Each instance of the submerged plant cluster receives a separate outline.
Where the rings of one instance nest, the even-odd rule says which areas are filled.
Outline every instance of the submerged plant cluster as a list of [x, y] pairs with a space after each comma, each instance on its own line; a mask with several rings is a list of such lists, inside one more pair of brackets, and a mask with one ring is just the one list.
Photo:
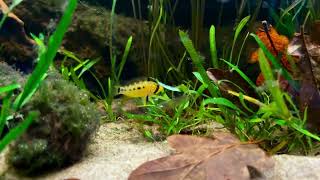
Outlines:
[[[122, 116], [135, 120], [142, 125], [156, 125], [161, 135], [157, 136], [155, 132], [142, 128], [144, 135], [150, 140], [162, 140], [168, 136], [181, 133], [202, 135], [209, 134], [211, 122], [221, 123], [224, 127], [238, 136], [240, 140], [258, 144], [271, 154], [294, 152], [307, 154], [312, 150], [318, 148], [320, 140], [317, 123], [314, 116], [320, 103], [320, 97], [316, 82], [305, 77], [312, 75], [312, 67], [305, 65], [298, 67], [294, 57], [287, 53], [289, 40], [296, 31], [295, 25], [302, 21], [300, 40], [303, 40], [301, 61], [309, 63], [312, 59], [306, 46], [304, 28], [311, 27], [320, 18], [318, 10], [313, 8], [314, 1], [296, 1], [279, 13], [271, 12], [275, 22], [272, 28], [266, 21], [253, 31], [251, 27], [256, 20], [257, 12], [243, 18], [241, 10], [233, 32], [233, 39], [223, 48], [218, 45], [216, 27], [212, 25], [204, 37], [203, 21], [204, 1], [192, 1], [192, 18], [191, 39], [186, 31], [175, 29], [181, 43], [176, 53], [163, 35], [167, 26], [174, 24], [165, 8], [168, 2], [164, 0], [151, 1], [148, 38], [139, 33], [146, 44], [142, 50], [141, 56], [149, 76], [157, 78], [154, 92], [138, 97], [148, 98], [147, 104], [143, 104], [144, 114], [122, 112]], [[117, 116], [113, 111], [116, 89], [120, 86], [123, 70], [131, 49], [134, 38], [130, 36], [120, 58], [116, 55], [113, 45], [113, 30], [116, 26], [115, 11], [117, 0], [113, 0], [108, 36], [109, 46], [110, 76], [101, 81], [92, 69], [100, 59], [82, 59], [64, 49], [60, 49], [60, 55], [65, 57], [58, 68], [62, 75], [54, 71], [53, 61], [69, 25], [78, 0], [70, 0], [62, 18], [55, 31], [50, 37], [47, 46], [42, 37], [32, 36], [38, 46], [38, 56], [36, 68], [25, 80], [20, 80], [20, 75], [13, 75], [13, 79], [4, 79], [8, 77], [6, 68], [0, 69], [0, 103], [1, 107], [0, 122], [0, 152], [11, 142], [15, 141], [11, 147], [8, 159], [13, 166], [29, 174], [53, 167], [62, 167], [66, 164], [72, 163], [80, 159], [91, 136], [98, 127], [101, 116], [93, 102], [102, 105], [109, 121], [115, 121]], [[242, 63], [252, 60], [258, 61], [261, 74], [257, 77], [252, 77], [243, 67]], [[101, 93], [91, 92], [82, 77], [88, 72], [97, 82]], [[258, 48], [250, 55], [243, 54], [251, 40]], [[76, 66], [68, 66], [64, 63], [71, 60], [77, 62]], [[313, 94], [308, 98], [302, 98], [311, 90]], [[157, 94], [159, 87], [165, 89], [164, 93]], [[1, 26], [8, 14], [2, 16]], [[16, 1], [10, 10], [20, 3]], [[203, 125], [208, 125], [205, 129], [198, 128]], [[308, 12], [303, 17], [301, 11]], [[203, 48], [208, 52], [202, 54]], [[285, 45], [277, 43], [285, 41]], [[207, 41], [208, 47], [203, 46]], [[302, 74], [297, 78], [296, 73]], [[278, 34], [285, 34], [287, 38]], [[178, 82], [177, 86], [171, 85]]]

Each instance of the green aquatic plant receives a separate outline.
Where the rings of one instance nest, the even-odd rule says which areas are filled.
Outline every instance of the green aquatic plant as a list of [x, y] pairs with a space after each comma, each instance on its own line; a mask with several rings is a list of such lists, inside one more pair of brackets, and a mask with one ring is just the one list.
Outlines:
[[[246, 16], [248, 17], [243, 18], [236, 27], [235, 30], [234, 37], [231, 50], [229, 60], [229, 62], [233, 62], [233, 58], [231, 57], [233, 57], [234, 49], [236, 43], [239, 35], [240, 35], [240, 33], [245, 26], [248, 22], [250, 18], [250, 16]], [[237, 63], [238, 65], [238, 62]]]
[[215, 34], [215, 27], [213, 25], [210, 27], [209, 34], [209, 41], [210, 47], [211, 59], [212, 67], [217, 68], [219, 68], [219, 64], [217, 54], [216, 40], [215, 36], [216, 32]]
[[49, 39], [49, 42], [47, 47], [46, 50], [40, 51], [42, 52], [39, 56], [39, 60], [37, 65], [30, 77], [28, 79], [22, 92], [17, 98], [14, 103], [14, 109], [17, 110], [19, 109], [28, 101], [44, 79], [47, 71], [51, 65], [56, 54], [62, 42], [63, 37], [69, 26], [71, 22], [73, 13], [74, 12], [77, 5], [77, 0], [74, 0], [70, 1], [62, 17], [60, 22], [57, 26], [56, 30]]
[[[185, 54], [182, 48], [181, 51], [177, 51], [177, 47], [172, 43], [167, 43], [171, 41], [168, 39], [176, 38], [176, 28], [174, 28], [174, 20], [173, 15], [177, 6], [180, 1], [175, 1], [172, 7], [172, 1], [168, 0], [156, 0], [154, 1], [149, 1], [148, 10], [148, 31], [149, 32], [145, 33], [144, 24], [140, 24], [138, 36], [137, 40], [139, 40], [138, 44], [141, 44], [141, 48], [137, 50], [142, 59], [142, 65], [145, 72], [144, 76], [152, 77], [156, 77], [162, 80], [166, 79], [167, 81], [176, 82], [180, 81], [182, 79], [188, 79], [189, 73], [187, 73], [187, 65], [185, 62]], [[134, 10], [135, 18], [143, 20], [141, 14], [142, 9], [140, 0], [138, 0], [137, 4], [131, 1], [132, 6]], [[138, 12], [135, 10], [138, 9]]]
[[191, 0], [191, 24], [192, 40], [194, 45], [196, 49], [200, 49], [202, 44], [203, 44], [203, 38], [201, 38], [202, 33], [203, 35], [204, 29], [203, 24], [204, 20], [205, 6], [205, 0]]
[[148, 103], [145, 107], [146, 109], [146, 114], [142, 114], [124, 113], [129, 118], [134, 119], [143, 124], [151, 124], [159, 126], [160, 135], [146, 129], [142, 128], [145, 135], [148, 139], [153, 140], [162, 140], [166, 137], [171, 135], [180, 133], [185, 132], [193, 131], [193, 133], [197, 133], [197, 129], [191, 130], [198, 125], [210, 122], [210, 118], [214, 117], [208, 112], [210, 111], [199, 104], [199, 100], [203, 97], [203, 93], [208, 87], [204, 84], [197, 88], [192, 86], [191, 83], [186, 84], [182, 84], [176, 87], [172, 87], [159, 82], [166, 89], [172, 91], [179, 92], [181, 96], [176, 98], [169, 98], [167, 94], [159, 95], [154, 95], [152, 99]]
[[[96, 75], [90, 70], [100, 59], [96, 59], [90, 60], [92, 59], [87, 59], [83, 60], [79, 58], [73, 53], [69, 51], [65, 50], [60, 50], [60, 54], [64, 55], [64, 57], [61, 64], [59, 68], [64, 79], [69, 81], [73, 81], [79, 88], [87, 90], [86, 84], [85, 83], [82, 78], [82, 75], [86, 72], [88, 72], [97, 80], [98, 84], [102, 91], [104, 96], [106, 94], [104, 90], [103, 86]], [[75, 67], [71, 66], [72, 67], [65, 66], [65, 62], [72, 60], [78, 63]], [[97, 96], [89, 91], [87, 92], [91, 95], [89, 96], [95, 100], [98, 100]]]
[[307, 5], [313, 21], [318, 20], [320, 19], [320, 5], [319, 1], [315, 0], [308, 0]]
[[[13, 114], [11, 109], [12, 101], [13, 90], [20, 88], [20, 84], [11, 84], [9, 85], [0, 87], [0, 95], [6, 94], [2, 101], [0, 117], [0, 137], [2, 137], [4, 128], [7, 123], [8, 120], [13, 118]], [[35, 112], [30, 112], [24, 121], [20, 123], [14, 128], [9, 130], [9, 132], [4, 135], [0, 140], [0, 152], [11, 142], [18, 138], [30, 125], [34, 119], [37, 115], [37, 113]]]
[[[110, 121], [116, 120], [112, 110], [112, 105], [115, 94], [114, 89], [115, 91], [115, 86], [119, 86], [121, 75], [129, 53], [131, 48], [132, 42], [133, 40], [131, 35], [127, 41], [127, 43], [119, 64], [117, 66], [116, 59], [116, 55], [111, 60], [111, 65], [110, 69], [111, 73], [110, 77], [107, 77], [107, 87], [104, 86], [103, 83], [95, 74], [91, 69], [100, 59], [91, 60], [89, 59], [83, 60], [79, 58], [73, 53], [66, 50], [61, 50], [61, 54], [65, 55], [62, 63], [60, 69], [64, 79], [72, 81], [80, 88], [89, 92], [90, 97], [97, 101], [102, 101], [105, 109], [109, 116]], [[98, 83], [99, 89], [102, 93], [101, 95], [98, 95], [88, 89], [85, 83], [82, 78], [83, 73], [88, 71], [97, 83]], [[68, 60], [72, 60], [78, 63], [75, 67], [67, 67], [63, 64]]]
[[300, 25], [305, 26], [306, 26], [307, 22], [310, 22], [311, 24], [316, 21], [320, 19], [320, 5], [319, 1], [313, 0], [295, 0], [297, 1], [287, 2], [283, 2], [281, 3], [281, 7], [282, 7], [279, 15], [272, 9], [270, 9], [270, 12], [271, 16], [275, 21], [276, 22], [275, 27], [280, 33], [285, 35], [290, 38], [294, 36], [294, 34], [299, 27]]
[[[181, 31], [179, 33], [181, 40], [192, 60], [198, 72], [194, 72], [194, 75], [201, 84], [200, 88], [180, 88], [185, 86], [182, 85], [178, 87], [180, 92], [184, 92], [182, 100], [175, 106], [168, 111], [165, 106], [158, 103], [153, 104], [149, 104], [146, 115], [129, 116], [129, 117], [138, 119], [145, 123], [151, 123], [159, 125], [160, 131], [166, 136], [176, 133], [185, 132], [200, 124], [213, 120], [220, 122], [243, 141], [255, 141], [271, 153], [276, 153], [298, 151], [301, 153], [308, 153], [313, 147], [312, 139], [316, 140], [320, 140], [318, 136], [305, 129], [306, 124], [306, 112], [302, 118], [300, 113], [294, 102], [288, 94], [282, 91], [277, 81], [273, 75], [277, 69], [282, 69], [283, 76], [289, 80], [292, 80], [290, 74], [281, 66], [276, 57], [273, 57], [266, 47], [256, 35], [251, 34], [257, 42], [261, 49], [259, 53], [259, 57], [260, 67], [265, 78], [268, 83], [263, 91], [259, 90], [246, 74], [240, 70], [237, 66], [225, 60], [221, 61], [225, 63], [245, 80], [251, 88], [256, 90], [257, 97], [251, 97], [243, 93], [228, 89], [225, 92], [231, 96], [239, 98], [240, 105], [223, 96], [218, 87], [220, 83], [216, 84], [209, 79], [203, 65], [203, 60], [194, 47], [191, 41], [185, 32]], [[155, 136], [149, 131], [145, 131], [145, 135], [152, 139]], [[266, 57], [271, 61], [275, 68], [271, 69]], [[212, 29], [210, 33], [212, 48], [215, 43], [212, 39]], [[175, 100], [173, 99], [167, 99], [167, 103]], [[204, 93], [207, 88], [210, 95]], [[253, 105], [258, 106], [258, 110], [254, 109]], [[296, 82], [292, 81], [293, 86], [297, 85]], [[171, 90], [176, 88], [166, 88]]]
[[217, 87], [216, 89], [213, 84], [208, 77], [204, 68], [202, 64], [203, 63], [203, 59], [201, 57], [197, 52], [194, 47], [192, 41], [191, 41], [186, 33], [182, 31], [179, 31], [179, 33], [181, 41], [190, 55], [193, 62], [196, 67], [197, 67], [200, 74], [203, 79], [204, 83], [207, 84], [209, 89], [208, 89], [211, 95], [211, 96], [216, 97], [218, 96], [218, 92], [216, 91]]
[[[198, 53], [195, 49], [191, 40], [185, 32], [181, 31], [179, 33], [182, 43], [185, 47], [198, 71], [193, 73], [197, 80], [201, 83], [199, 86], [195, 85], [181, 85], [177, 87], [173, 87], [160, 83], [167, 90], [180, 92], [182, 95], [176, 99], [174, 98], [170, 99], [165, 93], [164, 97], [158, 97], [165, 100], [160, 103], [157, 101], [150, 102], [147, 106], [147, 111], [146, 115], [139, 115], [127, 114], [128, 117], [140, 120], [143, 123], [151, 123], [159, 125], [159, 129], [165, 137], [174, 134], [180, 133], [183, 131], [187, 131], [194, 128], [198, 125], [208, 123], [214, 119], [219, 120], [219, 122], [225, 122], [221, 116], [221, 111], [223, 116], [230, 117], [227, 112], [235, 111], [241, 114], [242, 112], [229, 100], [220, 96], [219, 88], [208, 78], [206, 71], [202, 65], [203, 61], [202, 57]], [[151, 139], [155, 139], [154, 135], [149, 131], [145, 131], [144, 134]], [[211, 96], [204, 94], [207, 89]], [[210, 105], [215, 105], [218, 107], [213, 107]]]
[[[266, 89], [263, 91], [255, 91], [259, 94], [259, 99], [254, 98], [235, 92], [229, 90], [228, 93], [238, 97], [242, 101], [242, 105], [245, 107], [244, 100], [259, 106], [259, 110], [255, 111], [249, 107], [249, 111], [254, 113], [252, 115], [238, 116], [234, 129], [235, 127], [235, 133], [243, 140], [251, 140], [260, 141], [260, 145], [266, 149], [271, 153], [283, 152], [300, 151], [300, 153], [308, 153], [312, 148], [311, 138], [316, 140], [320, 140], [318, 136], [305, 129], [307, 117], [305, 112], [304, 117], [300, 117], [300, 112], [289, 95], [281, 90], [279, 83], [274, 77], [275, 70], [276, 68], [271, 69], [270, 65], [267, 60], [265, 54], [268, 58], [278, 69], [283, 69], [279, 62], [277, 65], [277, 60], [265, 47], [265, 46], [257, 36], [253, 34], [251, 34], [255, 39], [260, 47], [259, 58], [260, 68], [266, 80]], [[233, 69], [255, 89], [257, 89], [254, 84], [238, 67], [226, 61], [225, 62]], [[298, 84], [294, 83], [290, 83], [294, 86]], [[287, 76], [287, 78], [291, 78], [291, 76]]]

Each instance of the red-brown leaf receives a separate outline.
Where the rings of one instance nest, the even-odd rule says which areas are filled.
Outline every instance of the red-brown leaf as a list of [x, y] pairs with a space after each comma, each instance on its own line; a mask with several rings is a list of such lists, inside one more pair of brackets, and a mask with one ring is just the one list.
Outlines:
[[177, 150], [175, 154], [165, 157], [144, 163], [130, 174], [129, 180], [146, 180], [150, 179], [154, 180], [163, 179], [169, 180], [186, 179], [195, 179], [199, 180], [206, 179], [206, 180], [213, 179], [217, 180], [228, 179], [248, 179], [252, 178], [252, 174], [249, 173], [253, 170], [259, 174], [269, 168], [273, 167], [273, 162], [270, 158], [266, 156], [265, 152], [253, 144], [243, 144], [232, 135], [227, 133], [216, 133], [213, 138], [207, 138], [184, 135], [173, 135], [168, 138], [169, 145]]

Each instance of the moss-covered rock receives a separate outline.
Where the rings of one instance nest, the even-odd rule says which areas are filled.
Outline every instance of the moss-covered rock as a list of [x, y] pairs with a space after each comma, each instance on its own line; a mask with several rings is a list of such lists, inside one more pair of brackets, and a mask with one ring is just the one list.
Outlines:
[[54, 72], [50, 72], [47, 79], [43, 83], [38, 91], [23, 109], [21, 113], [26, 114], [30, 111], [39, 111], [40, 115], [29, 128], [24, 135], [13, 144], [8, 155], [8, 162], [16, 169], [27, 174], [37, 174], [50, 169], [60, 168], [79, 160], [82, 156], [88, 142], [91, 136], [95, 131], [99, 125], [100, 115], [95, 106], [90, 100], [86, 92], [82, 91], [72, 84], [62, 79], [58, 73]]
[[22, 73], [16, 70], [7, 64], [8, 63], [2, 62], [0, 60], [0, 87], [3, 86], [8, 85], [14, 83], [24, 84], [25, 80], [25, 78]]

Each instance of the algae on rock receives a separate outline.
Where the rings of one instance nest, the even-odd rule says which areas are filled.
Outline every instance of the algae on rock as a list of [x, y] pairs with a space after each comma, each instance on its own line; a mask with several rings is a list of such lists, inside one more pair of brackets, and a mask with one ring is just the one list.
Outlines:
[[29, 128], [24, 135], [15, 142], [10, 148], [10, 152], [7, 156], [9, 164], [23, 173], [30, 174], [35, 174], [52, 169], [60, 168], [77, 161], [81, 158], [84, 151], [91, 136], [95, 131], [99, 125], [100, 115], [93, 103], [91, 103], [88, 94], [81, 90], [74, 85], [61, 78], [57, 72], [50, 72], [47, 78], [37, 92], [23, 109], [21, 113], [26, 114], [30, 111], [39, 111], [40, 115]]

